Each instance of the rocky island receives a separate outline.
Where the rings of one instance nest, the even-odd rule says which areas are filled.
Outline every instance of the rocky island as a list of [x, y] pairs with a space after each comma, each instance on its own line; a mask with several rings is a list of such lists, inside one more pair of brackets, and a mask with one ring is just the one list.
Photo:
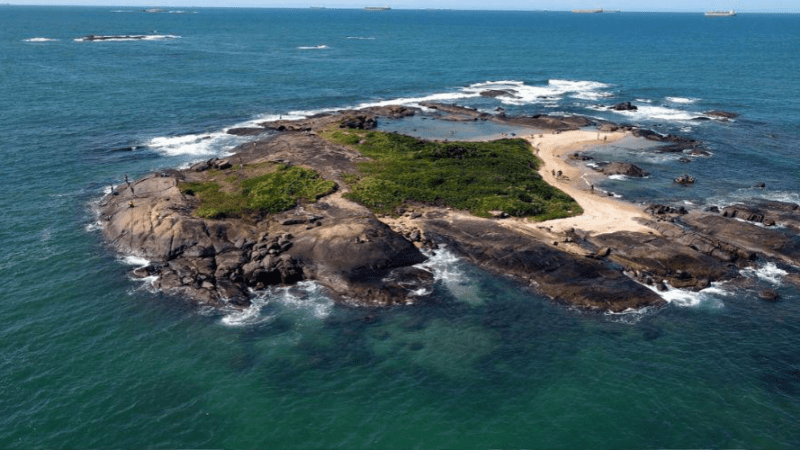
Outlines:
[[[631, 135], [663, 144], [659, 151], [703, 155], [700, 141], [581, 117], [491, 115], [455, 105], [425, 104], [442, 121], [492, 121], [526, 128], [527, 135], [484, 142], [431, 141], [375, 130], [379, 120], [420, 115], [419, 108], [392, 106], [323, 114], [302, 120], [265, 122], [258, 127], [231, 129], [230, 134], [260, 136], [258, 140], [239, 146], [232, 157], [201, 162], [183, 170], [167, 170], [117, 186], [101, 203], [100, 217], [106, 239], [115, 250], [152, 260], [151, 265], [133, 270], [136, 277], [151, 277], [156, 288], [209, 305], [247, 308], [254, 293], [273, 285], [288, 285], [303, 280], [317, 280], [338, 303], [359, 306], [386, 306], [421, 302], [432, 292], [434, 275], [418, 265], [443, 247], [483, 268], [514, 279], [557, 302], [593, 310], [617, 312], [665, 304], [658, 291], [676, 288], [700, 290], [718, 281], [741, 280], [740, 270], [760, 258], [800, 266], [800, 248], [794, 234], [800, 227], [800, 211], [795, 204], [768, 202], [692, 211], [669, 205], [636, 206], [613, 199], [590, 184], [582, 150]], [[617, 174], [644, 176], [634, 165], [616, 161], [599, 164], [597, 176]]]

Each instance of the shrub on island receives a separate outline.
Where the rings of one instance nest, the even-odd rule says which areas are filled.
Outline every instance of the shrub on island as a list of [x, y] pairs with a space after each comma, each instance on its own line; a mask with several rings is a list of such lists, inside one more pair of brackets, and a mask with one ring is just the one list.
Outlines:
[[[301, 202], [313, 202], [337, 189], [335, 182], [323, 179], [316, 171], [300, 167], [292, 167], [282, 164], [261, 164], [261, 170], [266, 169], [268, 173], [243, 179], [233, 174], [220, 180], [220, 172], [210, 174], [213, 178], [207, 181], [181, 183], [179, 187], [184, 194], [196, 196], [201, 202], [194, 214], [199, 217], [215, 219], [227, 217], [240, 217], [247, 214], [258, 213], [277, 213], [291, 209]], [[251, 169], [255, 166], [246, 166], [240, 169]]]
[[332, 129], [323, 134], [327, 139], [356, 149], [372, 160], [359, 163], [359, 172], [343, 178], [352, 188], [346, 197], [361, 203], [378, 213], [391, 213], [408, 201], [466, 210], [479, 217], [491, 217], [490, 211], [501, 211], [509, 215], [544, 220], [573, 216], [582, 213], [580, 206], [569, 196], [542, 180], [537, 170], [542, 162], [533, 154], [529, 143], [522, 139], [504, 139], [488, 142], [442, 142], [428, 141], [398, 134], [374, 131]]

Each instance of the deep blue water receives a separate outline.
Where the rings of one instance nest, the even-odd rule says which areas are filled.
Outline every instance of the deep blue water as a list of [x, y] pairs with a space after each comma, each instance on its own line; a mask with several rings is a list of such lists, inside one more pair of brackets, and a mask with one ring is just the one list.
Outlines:
[[[702, 139], [713, 155], [684, 164], [624, 142], [597, 151], [598, 157], [631, 161], [652, 172], [647, 180], [610, 180], [601, 185], [634, 202], [691, 201], [694, 205], [723, 204], [758, 197], [800, 202], [800, 82], [800, 15], [743, 14], [733, 19], [708, 19], [699, 14], [626, 13], [595, 15], [525, 12], [197, 9], [185, 14], [143, 14], [138, 8], [0, 7], [0, 248], [0, 447], [280, 447], [477, 448], [494, 447], [597, 448], [800, 447], [800, 303], [800, 293], [780, 280], [798, 268], [765, 264], [748, 274], [757, 288], [776, 288], [783, 296], [775, 305], [761, 302], [752, 291], [722, 285], [699, 294], [671, 292], [667, 308], [619, 316], [587, 314], [565, 308], [441, 253], [433, 263], [439, 277], [435, 303], [377, 311], [376, 320], [364, 320], [368, 312], [336, 307], [311, 284], [270, 292], [252, 316], [201, 310], [185, 301], [151, 292], [125, 275], [130, 266], [104, 247], [91, 208], [108, 186], [148, 172], [222, 154], [243, 140], [225, 136], [223, 129], [259, 119], [384, 102], [447, 101], [489, 110], [502, 105], [508, 113], [581, 113]], [[475, 96], [487, 85], [517, 89], [520, 99], [501, 102]], [[151, 34], [164, 37], [143, 41], [76, 42], [88, 35]], [[735, 111], [742, 115], [732, 122], [690, 120], [711, 109]], [[630, 100], [640, 108], [633, 114], [612, 113], [597, 107]], [[699, 178], [694, 187], [675, 189], [671, 179], [684, 171]]]

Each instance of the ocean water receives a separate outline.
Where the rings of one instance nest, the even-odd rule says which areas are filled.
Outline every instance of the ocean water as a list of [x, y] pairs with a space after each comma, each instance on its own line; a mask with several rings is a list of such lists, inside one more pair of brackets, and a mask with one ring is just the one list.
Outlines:
[[[699, 14], [628, 13], [593, 15], [547, 12], [506, 12], [237, 9], [188, 9], [185, 14], [144, 14], [136, 7], [0, 7], [0, 252], [0, 448], [104, 447], [438, 448], [800, 448], [800, 292], [782, 279], [799, 268], [763, 262], [745, 273], [753, 286], [716, 285], [699, 293], [669, 291], [667, 307], [618, 315], [586, 313], [553, 303], [508, 280], [492, 276], [442, 250], [426, 264], [437, 273], [436, 290], [429, 304], [372, 311], [337, 307], [312, 283], [271, 290], [245, 313], [207, 310], [154, 291], [126, 274], [138, 262], [108, 250], [96, 228], [93, 207], [109, 186], [154, 171], [224, 154], [246, 139], [224, 135], [224, 129], [260, 120], [356, 106], [436, 100], [511, 113], [579, 113], [696, 137], [713, 154], [685, 164], [628, 140], [595, 151], [597, 158], [631, 160], [652, 173], [646, 180], [608, 179], [601, 186], [631, 201], [723, 205], [755, 197], [800, 202], [800, 58], [800, 15], [743, 14], [731, 19], [708, 19]], [[714, 108], [742, 114], [730, 122], [690, 120]], [[487, 87], [516, 89], [519, 98], [485, 99], [477, 94]], [[84, 41], [90, 35], [148, 35], [147, 40]], [[626, 101], [640, 106], [636, 113], [611, 113], [600, 106]], [[755, 293], [764, 287], [778, 290], [783, 297], [775, 304], [760, 301]], [[684, 172], [699, 179], [691, 188], [674, 187], [671, 179]], [[433, 127], [419, 133], [490, 134], [498, 130], [440, 130]], [[421, 124], [383, 123], [385, 127], [415, 128]]]

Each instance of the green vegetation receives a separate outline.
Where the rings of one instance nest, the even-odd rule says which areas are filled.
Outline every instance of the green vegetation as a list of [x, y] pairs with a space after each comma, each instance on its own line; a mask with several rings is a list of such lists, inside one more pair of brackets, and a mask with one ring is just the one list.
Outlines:
[[277, 213], [293, 208], [299, 201], [312, 202], [334, 191], [336, 187], [335, 182], [322, 179], [316, 171], [298, 167], [290, 167], [281, 164], [271, 165], [258, 164], [244, 167], [244, 169], [258, 168], [262, 172], [266, 169], [272, 172], [242, 179], [234, 174], [229, 174], [222, 180], [216, 180], [225, 174], [217, 173], [215, 177], [207, 181], [180, 183], [180, 189], [184, 194], [197, 196], [200, 200], [200, 205], [195, 212], [196, 216], [208, 218], [239, 217], [248, 213]]
[[536, 221], [573, 216], [583, 211], [571, 197], [544, 182], [536, 172], [541, 162], [534, 156], [528, 143], [521, 139], [506, 139], [490, 142], [430, 142], [402, 135], [373, 131], [335, 129], [324, 133], [325, 137], [338, 143], [352, 146], [373, 161], [360, 163], [358, 176], [350, 175], [343, 177], [353, 190], [346, 196], [363, 204], [377, 212], [390, 213], [407, 201], [413, 201], [436, 205], [445, 205], [468, 211], [477, 216], [488, 217], [493, 210], [499, 210], [513, 216], [532, 216]]

